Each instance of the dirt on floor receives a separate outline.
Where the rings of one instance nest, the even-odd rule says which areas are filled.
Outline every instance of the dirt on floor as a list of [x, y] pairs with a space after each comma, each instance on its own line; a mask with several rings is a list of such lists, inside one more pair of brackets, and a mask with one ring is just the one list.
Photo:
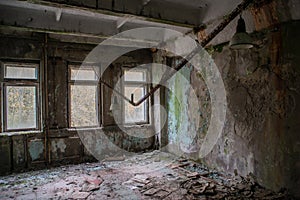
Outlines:
[[156, 151], [130, 156], [125, 156], [111, 157], [101, 162], [72, 165], [49, 169], [29, 172], [0, 177], [0, 199], [18, 199], [16, 200], [36, 199], [114, 199], [136, 200], [141, 199], [164, 199], [168, 200], [199, 199], [293, 199], [284, 191], [275, 193], [258, 185], [253, 176], [243, 177], [236, 175], [234, 176], [212, 170], [198, 163], [182, 158], [177, 158], [172, 154]]

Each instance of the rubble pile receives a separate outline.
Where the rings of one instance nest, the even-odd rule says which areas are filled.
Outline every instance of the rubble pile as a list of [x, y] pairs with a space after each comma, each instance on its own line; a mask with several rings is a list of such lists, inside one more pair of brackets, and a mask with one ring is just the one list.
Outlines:
[[178, 158], [171, 154], [164, 152], [155, 151], [131, 156], [122, 156], [122, 159], [115, 159], [121, 157], [109, 157], [104, 161], [96, 163], [88, 163], [77, 165], [72, 165], [44, 170], [34, 171], [6, 176], [0, 178], [0, 199], [19, 199], [24, 200], [29, 199], [96, 199], [145, 200], [156, 199], [171, 200], [210, 199], [255, 199], [259, 200], [264, 199], [293, 199], [284, 191], [276, 193], [259, 186], [253, 175], [242, 177], [237, 174], [233, 175], [227, 174], [209, 169], [203, 165], [183, 158]]
[[176, 163], [172, 163], [169, 167], [174, 172], [166, 174], [161, 177], [151, 177], [137, 175], [130, 180], [132, 184], [133, 188], [137, 188], [143, 195], [156, 199], [203, 199], [293, 199], [289, 197], [286, 191], [275, 193], [262, 187], [257, 183], [252, 175], [249, 175], [245, 178], [237, 175], [233, 177], [216, 171], [211, 171], [202, 165], [185, 159], [179, 159]]

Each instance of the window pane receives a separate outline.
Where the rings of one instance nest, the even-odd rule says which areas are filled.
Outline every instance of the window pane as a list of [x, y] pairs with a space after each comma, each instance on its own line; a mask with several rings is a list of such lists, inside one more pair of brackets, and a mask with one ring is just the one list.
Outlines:
[[[126, 101], [124, 101], [125, 103], [125, 123], [142, 122], [146, 121], [145, 104], [146, 106], [145, 102], [140, 105], [136, 107], [131, 105], [131, 104]], [[144, 87], [125, 86], [125, 96], [129, 98], [130, 100], [132, 92], [134, 95], [134, 101], [136, 101], [140, 99], [145, 93], [145, 91]]]
[[19, 66], [9, 65], [5, 65], [5, 74], [4, 78], [21, 79], [37, 79], [37, 67], [33, 66]]
[[93, 126], [97, 126], [98, 124], [98, 114], [97, 111], [98, 109], [97, 86], [85, 85], [71, 85], [71, 127], [80, 127]]
[[8, 130], [15, 129], [24, 129], [37, 128], [36, 118], [36, 87], [34, 86], [7, 86], [6, 89], [6, 104], [7, 128]]
[[134, 70], [129, 71], [125, 70], [124, 75], [125, 77], [125, 81], [146, 81], [146, 75], [145, 71], [132, 71]]
[[97, 77], [95, 71], [92, 69], [84, 69], [82, 68], [78, 69], [80, 68], [74, 69], [76, 68], [71, 68], [71, 80], [97, 80]]

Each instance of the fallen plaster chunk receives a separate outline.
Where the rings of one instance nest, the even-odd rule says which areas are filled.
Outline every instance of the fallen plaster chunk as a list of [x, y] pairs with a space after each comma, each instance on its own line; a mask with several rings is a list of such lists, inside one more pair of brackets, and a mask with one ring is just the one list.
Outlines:
[[98, 178], [94, 179], [89, 177], [86, 177], [83, 185], [80, 191], [81, 192], [89, 192], [97, 190], [101, 189], [100, 188], [100, 184], [104, 181], [100, 178]]

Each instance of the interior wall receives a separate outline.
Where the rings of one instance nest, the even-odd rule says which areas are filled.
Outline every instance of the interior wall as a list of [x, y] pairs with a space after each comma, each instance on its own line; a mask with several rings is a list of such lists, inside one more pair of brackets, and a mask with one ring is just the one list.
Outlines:
[[222, 52], [216, 52], [213, 56], [216, 63], [220, 67], [226, 87], [228, 108], [227, 111], [227, 119], [224, 128], [223, 135], [220, 139], [217, 145], [208, 157], [204, 159], [210, 166], [237, 173], [244, 176], [251, 173], [256, 177], [260, 183], [270, 188], [277, 190], [281, 188], [288, 188], [294, 193], [298, 193], [299, 183], [299, 176], [297, 163], [299, 162], [299, 147], [298, 126], [294, 121], [299, 119], [299, 115], [297, 101], [300, 82], [298, 51], [294, 48], [292, 43], [300, 40], [299, 36], [291, 37], [289, 35], [296, 32], [295, 27], [300, 22], [291, 22], [293, 23], [282, 24], [278, 31], [258, 34], [260, 44], [258, 48], [244, 51], [233, 51], [226, 47], [223, 48]]
[[[69, 163], [77, 163], [95, 159], [83, 144], [76, 130], [68, 126], [68, 68], [68, 63], [79, 63], [83, 61], [86, 56], [96, 45], [96, 43], [89, 43], [81, 37], [68, 36], [57, 34], [51, 34], [39, 33], [17, 30], [13, 30], [2, 28], [0, 39], [0, 61], [25, 61], [34, 60], [40, 62], [42, 95], [41, 101], [42, 120], [41, 118], [42, 128], [38, 131], [12, 132], [0, 132], [0, 151], [1, 155], [0, 162], [0, 174], [5, 174], [14, 171], [42, 168], [48, 165], [57, 165]], [[97, 140], [97, 144], [87, 144], [102, 156], [97, 159], [102, 159], [109, 156], [115, 156], [118, 152], [114, 151], [116, 146], [127, 151], [144, 151], [148, 149], [152, 149], [154, 143], [153, 130], [151, 123], [141, 126], [130, 126], [126, 127], [126, 133], [115, 125], [116, 124], [108, 113], [111, 99], [111, 91], [106, 88], [100, 88], [103, 94], [103, 98], [100, 105], [103, 112], [102, 119], [102, 126], [97, 128], [90, 128], [80, 129], [80, 133], [90, 138]], [[109, 67], [103, 78], [112, 85], [117, 82], [121, 74], [121, 67], [125, 66], [135, 66], [144, 63], [152, 63], [152, 58], [151, 53], [147, 51], [142, 51], [138, 52], [132, 52], [122, 56]], [[146, 137], [133, 137], [130, 135], [140, 135]]]
[[[299, 107], [297, 103], [299, 98], [300, 84], [299, 63], [300, 65], [298, 44], [300, 39], [299, 34], [300, 21], [291, 21], [262, 29], [252, 34], [256, 45], [253, 49], [236, 51], [230, 49], [226, 43], [209, 49], [213, 59], [222, 75], [225, 86], [227, 98], [227, 116], [222, 134], [212, 151], [201, 160], [198, 153], [201, 146], [209, 124], [211, 115], [209, 93], [201, 76], [194, 71], [187, 73], [185, 69], [180, 72], [187, 75], [190, 83], [196, 92], [199, 99], [199, 106], [192, 101], [190, 94], [191, 88], [187, 88], [179, 82], [172, 82], [170, 87], [174, 87], [175, 93], [182, 93], [181, 98], [173, 101], [172, 94], [167, 94], [168, 110], [168, 142], [177, 144], [175, 149], [169, 148], [170, 152], [182, 151], [186, 156], [207, 164], [210, 167], [244, 176], [251, 174], [264, 186], [276, 190], [286, 188], [293, 194], [299, 197], [299, 154], [300, 150], [299, 143]], [[195, 120], [189, 114], [195, 112], [199, 113], [200, 122], [196, 137], [189, 136], [186, 131], [193, 130]], [[183, 138], [191, 143], [188, 151], [179, 146], [184, 143]]]

